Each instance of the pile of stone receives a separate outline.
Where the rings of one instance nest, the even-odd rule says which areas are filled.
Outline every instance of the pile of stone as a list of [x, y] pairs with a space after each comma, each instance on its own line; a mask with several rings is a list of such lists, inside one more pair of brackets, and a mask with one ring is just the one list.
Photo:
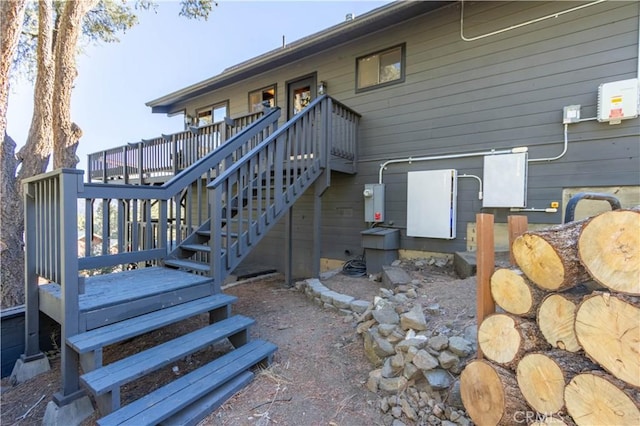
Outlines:
[[367, 386], [369, 390], [380, 395], [378, 406], [385, 415], [385, 424], [396, 426], [408, 424], [421, 424], [451, 426], [472, 424], [465, 411], [461, 401], [458, 377], [466, 361], [476, 353], [476, 325], [471, 325], [463, 330], [454, 330], [444, 327], [430, 327], [429, 321], [442, 313], [439, 304], [423, 304], [424, 299], [419, 296], [420, 281], [402, 278], [403, 269], [395, 267], [385, 267], [381, 277], [383, 287], [373, 302], [361, 300], [332, 291], [315, 278], [296, 283], [296, 287], [319, 305], [355, 319], [358, 333], [363, 336], [365, 354], [375, 368], [369, 375]]
[[437, 425], [470, 425], [471, 421], [466, 415], [460, 398], [458, 377], [466, 360], [475, 353], [475, 342], [460, 335], [455, 335], [453, 330], [430, 330], [428, 317], [439, 315], [439, 306], [434, 304], [423, 307], [416, 291], [417, 283], [397, 286], [393, 290], [382, 288], [371, 307], [361, 315], [357, 330], [363, 337], [366, 357], [378, 368], [370, 372], [367, 386], [370, 391], [382, 394], [378, 405], [387, 416], [387, 424], [398, 426], [406, 423]]

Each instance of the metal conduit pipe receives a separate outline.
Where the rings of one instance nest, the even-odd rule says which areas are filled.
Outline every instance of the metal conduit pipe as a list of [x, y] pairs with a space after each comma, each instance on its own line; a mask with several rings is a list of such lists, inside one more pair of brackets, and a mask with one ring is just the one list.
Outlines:
[[463, 175], [458, 175], [458, 178], [473, 178], [477, 180], [479, 184], [479, 188], [478, 199], [482, 200], [483, 198], [483, 184], [481, 179], [479, 176], [473, 175], [461, 174]]
[[468, 42], [474, 41], [522, 27], [549, 19], [558, 17], [564, 14], [572, 12], [604, 2], [605, 0], [598, 0], [592, 2], [558, 12], [537, 18], [518, 24], [478, 36], [472, 37], [465, 37], [464, 34], [464, 1], [461, 2], [460, 31], [461, 40]]
[[531, 159], [526, 160], [529, 162], [534, 162], [553, 161], [562, 158], [566, 153], [568, 149], [568, 124], [564, 124], [564, 146], [563, 150], [558, 156], [545, 158]]
[[479, 152], [454, 154], [420, 157], [410, 157], [399, 159], [388, 160], [381, 164], [379, 170], [379, 183], [383, 184], [383, 173], [389, 164], [406, 163], [450, 159], [454, 159], [483, 156], [527, 152], [529, 148], [525, 147], [516, 147], [516, 148], [501, 150], [494, 150]]

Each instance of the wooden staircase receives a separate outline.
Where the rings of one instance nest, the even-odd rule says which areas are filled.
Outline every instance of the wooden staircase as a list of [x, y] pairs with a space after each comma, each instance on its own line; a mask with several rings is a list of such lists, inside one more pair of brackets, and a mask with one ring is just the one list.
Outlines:
[[[305, 192], [323, 175], [322, 186], [328, 186], [332, 153], [332, 116], [342, 127], [347, 122], [357, 123], [357, 115], [324, 95], [280, 128], [276, 128], [280, 110], [270, 111], [214, 151], [202, 158], [161, 186], [83, 184], [77, 171], [58, 171], [29, 180], [26, 192], [27, 221], [33, 220], [32, 226], [27, 226], [27, 311], [42, 311], [60, 323], [64, 344], [62, 350], [62, 390], [54, 399], [63, 403], [84, 388], [94, 396], [101, 414], [100, 425], [195, 424], [251, 380], [253, 366], [270, 364], [277, 347], [269, 342], [249, 339], [249, 330], [254, 320], [231, 312], [235, 297], [222, 294], [221, 285], [224, 280]], [[221, 357], [123, 407], [120, 396], [122, 386], [220, 341], [228, 341], [234, 349]], [[78, 259], [76, 239], [77, 207], [79, 198], [86, 200], [86, 212], [93, 212], [94, 202], [102, 201], [103, 213], [109, 214], [110, 201], [117, 201], [118, 249], [112, 254], [103, 243], [101, 253], [88, 253]], [[103, 366], [103, 348], [204, 313], [209, 315], [209, 325], [115, 362]], [[81, 278], [78, 271], [132, 264], [139, 266], [132, 270]], [[340, 171], [349, 170], [348, 161], [355, 163], [355, 150], [342, 147], [339, 151], [350, 152], [349, 158], [339, 157]], [[25, 358], [39, 356], [38, 341], [27, 340]], [[33, 315], [27, 315], [27, 334], [37, 336], [37, 325]], [[50, 221], [42, 219], [51, 215], [60, 220], [55, 229], [49, 229]], [[108, 238], [110, 224], [102, 224], [103, 241]], [[49, 278], [50, 284], [37, 286], [37, 276]], [[201, 220], [193, 221], [203, 211], [209, 211]], [[63, 202], [54, 197], [62, 193]], [[195, 204], [198, 211], [187, 210]], [[153, 268], [140, 268], [143, 263]]]

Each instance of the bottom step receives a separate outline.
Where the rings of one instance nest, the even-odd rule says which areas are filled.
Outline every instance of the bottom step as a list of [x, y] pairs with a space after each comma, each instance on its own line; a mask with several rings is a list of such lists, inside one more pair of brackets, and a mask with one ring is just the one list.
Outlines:
[[226, 383], [219, 388], [164, 421], [159, 424], [162, 426], [195, 426], [201, 421], [218, 408], [228, 399], [238, 392], [250, 383], [254, 376], [253, 372], [245, 371], [245, 372]]
[[[244, 374], [248, 369], [261, 362], [265, 361], [269, 362], [273, 353], [277, 350], [276, 346], [266, 341], [254, 340], [192, 372], [98, 420], [99, 426], [116, 425], [128, 425], [135, 426], [159, 424], [175, 415], [180, 419], [180, 413], [187, 413], [187, 409], [195, 403], [201, 406], [205, 410], [210, 410], [217, 403], [222, 403], [231, 395], [220, 388], [226, 384]], [[216, 390], [220, 390], [220, 400], [206, 397]], [[200, 414], [194, 410], [188, 410], [188, 417], [196, 418]]]

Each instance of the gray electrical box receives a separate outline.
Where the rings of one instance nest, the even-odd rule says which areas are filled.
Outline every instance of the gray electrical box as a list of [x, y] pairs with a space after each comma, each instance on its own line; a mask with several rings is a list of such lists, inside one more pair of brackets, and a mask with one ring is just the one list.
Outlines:
[[377, 223], [385, 221], [384, 207], [385, 201], [385, 184], [366, 184], [363, 192], [364, 200], [365, 222]]
[[366, 270], [368, 275], [380, 273], [383, 265], [391, 265], [398, 257], [398, 249], [400, 246], [400, 231], [397, 229], [381, 228], [371, 228], [361, 232], [362, 242], [362, 246], [365, 250]]
[[527, 165], [527, 152], [497, 155], [484, 156], [484, 184], [483, 207], [506, 208], [521, 208], [526, 207]]

